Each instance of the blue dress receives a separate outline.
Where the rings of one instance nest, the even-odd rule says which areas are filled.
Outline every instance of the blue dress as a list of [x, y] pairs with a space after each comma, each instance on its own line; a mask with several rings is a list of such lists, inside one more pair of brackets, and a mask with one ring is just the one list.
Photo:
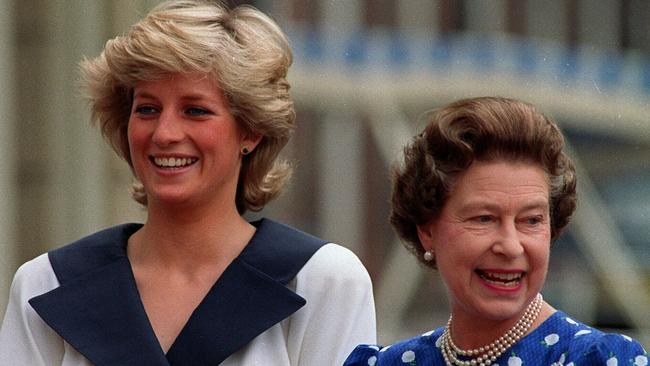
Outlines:
[[[507, 366], [536, 365], [555, 366], [585, 366], [589, 365], [620, 366], [648, 366], [648, 356], [642, 345], [626, 335], [605, 333], [574, 320], [561, 311], [556, 311], [553, 315], [509, 349], [495, 361], [492, 365]], [[344, 366], [404, 366], [445, 365], [440, 348], [440, 338], [445, 328], [439, 328], [433, 331], [382, 348], [372, 345], [359, 345], [345, 361]]]

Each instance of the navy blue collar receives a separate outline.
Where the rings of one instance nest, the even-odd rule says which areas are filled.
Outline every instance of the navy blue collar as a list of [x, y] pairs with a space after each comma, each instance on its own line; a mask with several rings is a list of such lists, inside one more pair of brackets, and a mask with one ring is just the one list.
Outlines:
[[263, 219], [254, 223], [258, 230], [245, 249], [227, 268], [196, 309], [166, 355], [162, 351], [142, 305], [130, 264], [126, 255], [127, 239], [143, 225], [137, 224], [120, 225], [97, 233], [49, 253], [50, 262], [61, 285], [52, 291], [33, 298], [29, 302], [46, 323], [71, 345], [97, 366], [112, 365], [217, 365], [267, 329], [293, 314], [307, 302], [285, 286], [326, 241], [270, 220]]

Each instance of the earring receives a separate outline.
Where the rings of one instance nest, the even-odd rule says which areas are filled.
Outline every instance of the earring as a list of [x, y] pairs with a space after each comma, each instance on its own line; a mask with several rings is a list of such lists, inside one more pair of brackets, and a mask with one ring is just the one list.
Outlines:
[[241, 153], [242, 155], [246, 155], [250, 153], [250, 151], [247, 146], [242, 146], [241, 149]]
[[428, 262], [432, 261], [434, 258], [434, 253], [431, 251], [425, 251], [425, 253], [423, 255], [424, 260]]

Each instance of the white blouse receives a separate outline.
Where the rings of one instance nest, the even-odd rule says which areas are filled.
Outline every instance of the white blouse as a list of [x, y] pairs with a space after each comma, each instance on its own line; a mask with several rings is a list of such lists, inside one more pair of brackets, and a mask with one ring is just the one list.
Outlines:
[[[306, 305], [287, 318], [261, 333], [243, 348], [228, 357], [221, 365], [228, 366], [240, 365], [291, 366], [325, 366], [340, 365], [357, 344], [376, 344], [375, 316], [371, 280], [361, 262], [350, 250], [336, 244], [330, 243], [319, 248], [287, 286], [307, 301]], [[16, 366], [86, 366], [92, 364], [45, 323], [27, 301], [60, 286], [47, 254], [43, 254], [21, 266], [14, 277], [8, 306], [0, 332], [0, 364]]]

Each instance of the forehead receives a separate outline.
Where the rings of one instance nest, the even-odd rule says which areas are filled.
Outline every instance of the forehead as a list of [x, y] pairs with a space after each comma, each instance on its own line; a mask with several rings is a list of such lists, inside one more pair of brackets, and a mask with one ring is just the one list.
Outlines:
[[498, 160], [485, 162], [476, 161], [464, 172], [459, 175], [453, 187], [447, 204], [451, 205], [488, 204], [508, 204], [517, 203], [531, 205], [531, 204], [548, 205], [549, 197], [549, 183], [547, 175], [540, 165], [524, 162], [514, 162]]
[[150, 90], [158, 92], [170, 92], [168, 91], [185, 92], [198, 91], [206, 93], [213, 93], [222, 94], [220, 86], [215, 78], [203, 73], [171, 73], [163, 75], [159, 78], [148, 80], [140, 80], [135, 83], [134, 88], [136, 95], [138, 90]]

